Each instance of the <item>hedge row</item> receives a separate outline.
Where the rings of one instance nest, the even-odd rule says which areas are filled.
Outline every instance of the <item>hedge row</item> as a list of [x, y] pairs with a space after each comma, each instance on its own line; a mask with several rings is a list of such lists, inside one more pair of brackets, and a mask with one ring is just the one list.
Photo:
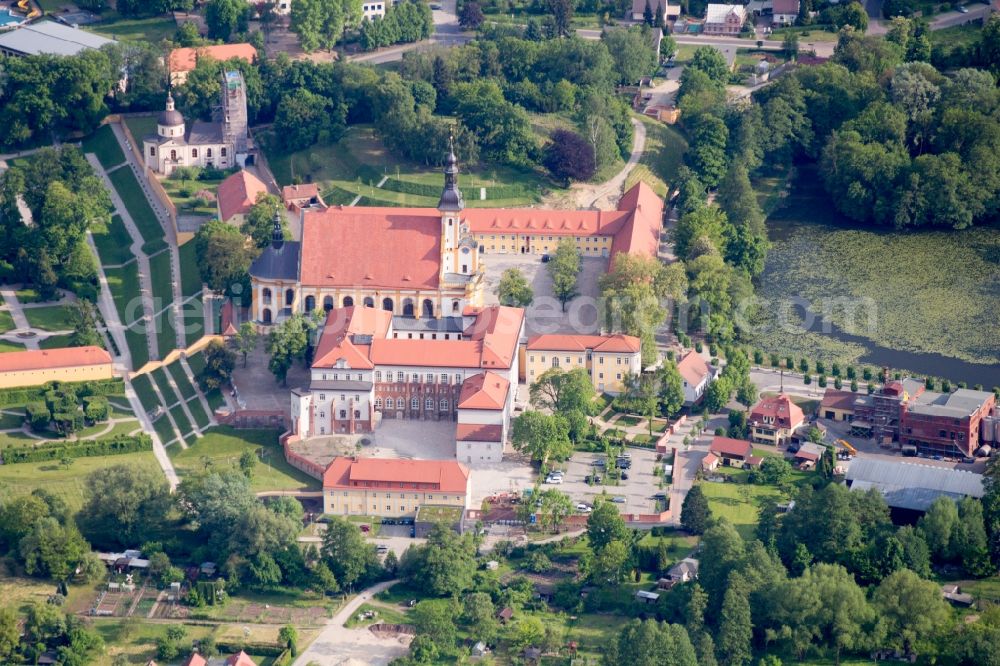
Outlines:
[[382, 189], [397, 192], [434, 198], [439, 197], [442, 189], [440, 185], [434, 185], [404, 181], [393, 178], [388, 178], [382, 186]]
[[112, 438], [97, 440], [88, 440], [72, 443], [52, 443], [33, 448], [26, 447], [5, 449], [3, 455], [5, 464], [25, 463], [70, 458], [116, 455], [152, 450], [152, 439], [146, 434], [131, 435], [119, 435]]
[[[507, 199], [531, 196], [535, 193], [531, 190], [521, 185], [501, 185], [499, 186], [486, 186], [486, 200]], [[474, 198], [478, 199], [478, 192]]]
[[242, 650], [249, 654], [272, 657], [278, 657], [286, 651], [286, 648], [270, 643], [250, 642], [240, 642], [218, 641], [216, 645], [218, 653], [237, 653]]
[[79, 397], [94, 396], [120, 395], [124, 393], [124, 381], [118, 377], [113, 379], [84, 382], [50, 382], [40, 386], [15, 388], [0, 390], [0, 405], [11, 405], [32, 402], [44, 402], [47, 393], [55, 390], [72, 391]]

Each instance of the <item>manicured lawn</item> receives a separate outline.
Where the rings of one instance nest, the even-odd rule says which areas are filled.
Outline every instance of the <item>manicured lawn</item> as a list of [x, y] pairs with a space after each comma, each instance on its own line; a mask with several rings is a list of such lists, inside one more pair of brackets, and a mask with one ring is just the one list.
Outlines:
[[183, 296], [191, 296], [196, 294], [202, 290], [202, 282], [199, 270], [196, 252], [195, 243], [190, 241], [178, 247], [181, 277], [181, 288]]
[[125, 156], [113, 132], [112, 128], [108, 125], [103, 125], [95, 132], [82, 141], [82, 149], [84, 153], [94, 153], [105, 170], [110, 169], [125, 162]]
[[63, 335], [53, 335], [39, 341], [39, 347], [42, 349], [52, 349], [70, 347], [72, 346], [72, 334], [65, 334]]
[[132, 369], [139, 369], [149, 361], [149, 350], [145, 333], [141, 332], [137, 329], [129, 328], [125, 330], [125, 335], [132, 363]]
[[21, 427], [24, 421], [24, 415], [20, 411], [16, 414], [5, 413], [0, 413], [0, 430], [5, 430], [19, 428]]
[[187, 402], [188, 408], [191, 412], [196, 424], [199, 428], [203, 428], [207, 427], [211, 419], [199, 399], [196, 397]]
[[141, 142], [144, 136], [156, 133], [157, 129], [156, 116], [143, 116], [137, 117], [131, 116], [125, 118], [125, 123], [131, 133], [136, 141]]
[[205, 367], [205, 361], [203, 353], [199, 351], [198, 353], [188, 356], [186, 360], [196, 380]]
[[279, 431], [270, 429], [254, 430], [239, 430], [226, 426], [219, 426], [205, 431], [204, 435], [185, 450], [171, 448], [169, 452], [179, 474], [186, 474], [204, 469], [203, 459], [207, 457], [218, 468], [226, 468], [237, 463], [241, 454], [248, 450], [258, 452], [259, 460], [253, 473], [252, 485], [255, 491], [275, 490], [316, 489], [320, 483], [287, 464], [278, 442]]
[[153, 389], [149, 373], [137, 376], [132, 379], [133, 387], [144, 409], [148, 412], [154, 411], [160, 404], [156, 394]]
[[[169, 16], [158, 16], [149, 18], [133, 19], [123, 19], [117, 18], [88, 26], [84, 28], [94, 32], [121, 40], [146, 42], [154, 44], [173, 37], [176, 31], [176, 22]], [[110, 16], [115, 16], [112, 12]]]
[[158, 435], [164, 445], [169, 444], [176, 437], [170, 421], [166, 413], [163, 413], [153, 424], [154, 430]]
[[193, 429], [190, 420], [186, 415], [181, 406], [178, 405], [170, 410], [171, 416], [172, 416], [177, 427], [180, 431], [182, 436], [186, 437]]
[[[345, 626], [349, 628], [360, 626], [364, 627], [376, 623], [401, 624], [406, 623], [407, 613], [397, 607], [381, 603], [365, 603], [360, 606], [357, 611], [346, 621]], [[370, 619], [361, 620], [358, 618], [368, 612], [372, 612], [376, 613], [375, 617]]]
[[135, 259], [130, 248], [133, 241], [119, 215], [114, 215], [104, 229], [93, 229], [92, 234], [97, 248], [101, 263], [105, 265], [120, 265]]
[[[707, 498], [714, 517], [728, 519], [746, 540], [752, 538], [755, 526], [757, 522], [761, 503], [767, 501], [784, 499], [778, 488], [744, 483], [701, 482], [701, 486]], [[744, 500], [741, 489], [749, 489], [749, 495]]]
[[213, 411], [223, 407], [227, 404], [224, 397], [219, 389], [212, 389], [205, 394], [210, 407]]
[[0, 353], [8, 352], [21, 351], [25, 350], [26, 346], [20, 343], [5, 341], [7, 340], [0, 340]]
[[165, 310], [156, 317], [155, 322], [157, 333], [158, 350], [161, 358], [165, 357], [171, 351], [177, 347], [177, 342], [173, 318], [173, 313], [171, 309]]
[[[223, 179], [176, 179], [168, 178], [160, 181], [171, 200], [177, 208], [179, 213], [191, 215], [198, 215], [210, 217], [217, 215], [218, 211], [216, 202], [213, 197], [217, 196], [217, 189]], [[208, 192], [212, 197], [198, 195], [203, 192]]]
[[144, 240], [148, 242], [163, 239], [163, 229], [148, 202], [131, 168], [123, 168], [115, 171], [109, 176], [111, 181], [131, 216]]
[[131, 263], [120, 268], [105, 269], [105, 274], [121, 321], [126, 325], [130, 325], [142, 319], [143, 313], [138, 268], [136, 263]]
[[27, 494], [38, 488], [43, 488], [64, 499], [71, 510], [78, 510], [82, 504], [86, 477], [89, 473], [115, 465], [123, 465], [161, 472], [152, 452], [146, 451], [113, 456], [87, 457], [76, 458], [68, 468], [63, 467], [56, 461], [49, 461], [8, 465], [0, 465], [0, 484], [11, 494]]
[[154, 311], [159, 311], [173, 302], [171, 259], [169, 251], [163, 251], [149, 259], [150, 267], [150, 278], [154, 300]]
[[159, 389], [164, 401], [165, 406], [170, 407], [179, 400], [174, 391], [170, 386], [164, 369], [160, 367], [149, 373]]
[[189, 346], [199, 339], [207, 333], [202, 305], [202, 302], [198, 297], [183, 303], [180, 309], [181, 323], [181, 330], [184, 335], [186, 345]]
[[[391, 153], [374, 134], [371, 126], [352, 126], [339, 142], [329, 145], [318, 145], [289, 155], [268, 150], [268, 160], [278, 182], [283, 185], [310, 178], [319, 184], [328, 203], [348, 203], [358, 194], [363, 195], [363, 205], [408, 206], [436, 206], [441, 180], [440, 169], [408, 162]], [[464, 191], [467, 206], [509, 206], [537, 202], [547, 185], [545, 178], [536, 172], [500, 167], [485, 169], [463, 163], [459, 177], [459, 185]], [[392, 180], [382, 188], [373, 187], [385, 176]], [[479, 192], [480, 187], [486, 187], [488, 200], [480, 200]]]
[[808, 50], [808, 44], [818, 42], [836, 42], [838, 37], [837, 33], [832, 31], [806, 26], [802, 27], [788, 27], [773, 29], [770, 39], [774, 41], [782, 41], [788, 33], [794, 33], [798, 35], [800, 52]]
[[646, 129], [646, 140], [645, 149], [639, 163], [630, 173], [626, 182], [626, 189], [641, 181], [647, 183], [659, 196], [665, 196], [676, 178], [677, 171], [683, 163], [683, 158], [688, 146], [686, 141], [680, 133], [672, 127], [644, 116], [634, 115], [633, 117], [640, 119]]
[[18, 300], [21, 304], [32, 303], [47, 302], [36, 289], [29, 287], [21, 289], [15, 291]]
[[186, 374], [181, 366], [179, 362], [174, 362], [167, 367], [167, 369], [177, 385], [181, 395], [186, 401], [196, 396], [196, 391], [194, 387], [188, 379]]
[[64, 305], [57, 306], [34, 308], [26, 308], [22, 310], [32, 327], [51, 332], [73, 329], [72, 318], [76, 306]]
[[12, 315], [7, 311], [0, 311], [0, 333], [5, 333], [14, 329], [15, 325]]

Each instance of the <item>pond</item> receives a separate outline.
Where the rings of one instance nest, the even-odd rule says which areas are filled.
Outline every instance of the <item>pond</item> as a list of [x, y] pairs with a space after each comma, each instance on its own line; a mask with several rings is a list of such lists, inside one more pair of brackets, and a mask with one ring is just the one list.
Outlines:
[[767, 219], [772, 248], [757, 291], [762, 304], [751, 335], [754, 344], [766, 352], [890, 368], [991, 387], [1000, 384], [1000, 228], [994, 226], [960, 230], [901, 232], [870, 227], [852, 221], [837, 213], [823, 189], [815, 167], [800, 168], [786, 203]]

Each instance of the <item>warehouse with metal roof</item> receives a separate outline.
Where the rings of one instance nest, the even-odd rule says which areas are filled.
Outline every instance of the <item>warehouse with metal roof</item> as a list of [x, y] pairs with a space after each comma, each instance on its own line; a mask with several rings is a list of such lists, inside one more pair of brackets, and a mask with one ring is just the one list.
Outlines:
[[35, 23], [25, 24], [13, 30], [0, 34], [0, 53], [13, 56], [38, 55], [42, 54], [66, 56], [76, 55], [87, 49], [98, 49], [107, 44], [113, 43], [113, 40], [73, 27], [50, 21], [40, 21]]
[[965, 497], [981, 498], [984, 494], [983, 475], [974, 472], [909, 462], [882, 460], [870, 458], [858, 458], [851, 463], [846, 476], [846, 483], [850, 489], [863, 491], [874, 488], [881, 492], [890, 508], [922, 512], [926, 511], [938, 496], [946, 496], [957, 501]]

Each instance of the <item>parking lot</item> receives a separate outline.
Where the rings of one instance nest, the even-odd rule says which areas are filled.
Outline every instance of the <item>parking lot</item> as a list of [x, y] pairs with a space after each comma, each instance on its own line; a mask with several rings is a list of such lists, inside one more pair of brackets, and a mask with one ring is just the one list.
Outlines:
[[[594, 453], [576, 453], [561, 467], [565, 471], [563, 484], [545, 487], [556, 487], [571, 497], [575, 503], [585, 502], [592, 505], [595, 496], [605, 493], [610, 497], [625, 497], [625, 502], [617, 505], [622, 513], [640, 513], [647, 514], [656, 512], [656, 503], [653, 496], [661, 491], [659, 487], [659, 477], [653, 475], [653, 471], [656, 464], [656, 455], [653, 451], [642, 449], [628, 449], [632, 457], [632, 466], [627, 472], [629, 478], [616, 485], [588, 485], [584, 478], [595, 473], [593, 462], [598, 459], [603, 459], [605, 455]], [[609, 483], [602, 469], [597, 469], [603, 483]]]

